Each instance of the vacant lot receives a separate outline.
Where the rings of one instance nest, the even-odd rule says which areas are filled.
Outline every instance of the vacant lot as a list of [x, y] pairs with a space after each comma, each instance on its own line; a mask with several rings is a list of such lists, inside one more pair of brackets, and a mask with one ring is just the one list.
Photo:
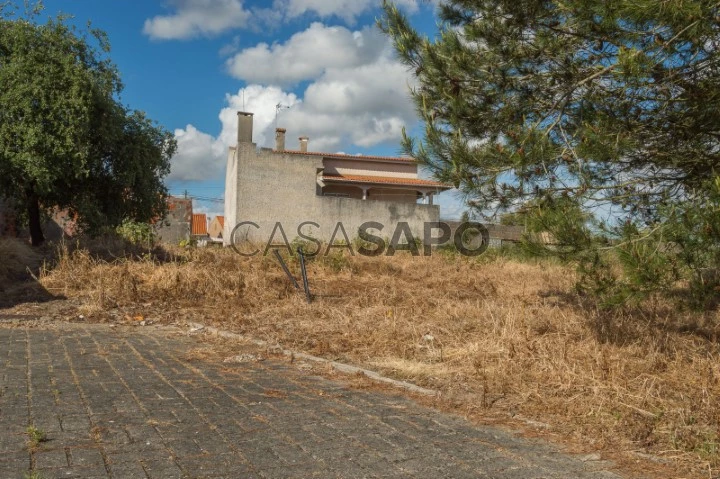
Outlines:
[[[475, 260], [441, 253], [428, 258], [404, 256], [369, 258], [337, 254], [312, 261], [309, 266], [310, 285], [316, 299], [310, 305], [291, 286], [273, 257], [243, 258], [224, 249], [184, 250], [166, 258], [102, 259], [87, 250], [64, 251], [39, 279], [49, 292], [79, 299], [83, 316], [95, 320], [176, 320], [185, 318], [216, 325], [293, 349], [363, 365], [443, 392], [445, 404], [486, 419], [519, 418], [532, 421], [546, 434], [567, 436], [569, 442], [634, 458], [636, 453], [650, 453], [697, 477], [716, 477], [720, 461], [720, 357], [718, 313], [681, 312], [658, 299], [631, 311], [600, 311], [574, 293], [573, 268], [549, 262], [526, 263], [489, 255]], [[290, 259], [290, 268], [298, 272], [297, 261]]]

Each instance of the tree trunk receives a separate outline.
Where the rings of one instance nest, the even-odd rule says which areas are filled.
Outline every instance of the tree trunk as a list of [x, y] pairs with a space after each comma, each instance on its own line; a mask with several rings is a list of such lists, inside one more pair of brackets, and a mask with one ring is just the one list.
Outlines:
[[40, 210], [39, 199], [36, 193], [29, 189], [26, 194], [28, 211], [29, 225], [31, 240], [33, 246], [40, 246], [45, 240], [42, 230], [40, 219], [41, 219]]

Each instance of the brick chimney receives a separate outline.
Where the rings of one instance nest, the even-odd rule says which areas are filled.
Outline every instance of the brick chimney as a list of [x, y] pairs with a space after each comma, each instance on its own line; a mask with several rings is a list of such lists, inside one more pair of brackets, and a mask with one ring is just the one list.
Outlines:
[[253, 113], [244, 112], [238, 111], [238, 121], [237, 142], [238, 144], [243, 143], [252, 143], [253, 123]]
[[301, 136], [300, 138], [299, 136], [300, 144], [300, 151], [303, 152], [307, 152], [308, 150], [308, 144], [309, 138], [306, 136]]
[[282, 128], [276, 128], [276, 145], [275, 150], [280, 152], [285, 151], [285, 137], [286, 129]]

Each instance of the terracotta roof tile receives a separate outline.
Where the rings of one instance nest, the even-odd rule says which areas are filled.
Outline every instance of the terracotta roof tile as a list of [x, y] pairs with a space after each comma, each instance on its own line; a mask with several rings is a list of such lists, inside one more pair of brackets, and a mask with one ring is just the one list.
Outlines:
[[327, 181], [348, 182], [355, 183], [378, 184], [389, 184], [405, 186], [419, 186], [434, 187], [442, 189], [450, 189], [453, 187], [450, 185], [435, 181], [412, 178], [403, 178], [391, 177], [371, 176], [349, 175], [323, 175], [322, 180]]
[[192, 225], [191, 229], [192, 231], [192, 235], [208, 235], [207, 226], [207, 219], [206, 214], [193, 214], [192, 221]]
[[410, 163], [416, 163], [415, 159], [408, 157], [392, 157], [368, 155], [351, 155], [339, 153], [308, 152], [304, 152], [295, 150], [285, 150], [281, 151], [273, 150], [276, 153], [311, 156], [319, 156], [327, 158], [335, 158], [359, 160], [384, 161]]

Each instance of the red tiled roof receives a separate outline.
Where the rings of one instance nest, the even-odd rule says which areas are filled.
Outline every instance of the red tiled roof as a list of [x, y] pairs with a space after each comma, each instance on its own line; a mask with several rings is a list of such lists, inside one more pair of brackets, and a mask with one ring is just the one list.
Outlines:
[[191, 232], [192, 230], [192, 235], [208, 235], [207, 226], [207, 219], [206, 214], [193, 214], [192, 221]]
[[322, 177], [323, 181], [330, 181], [375, 184], [388, 184], [406, 186], [418, 186], [433, 187], [443, 189], [450, 189], [453, 187], [447, 184], [430, 180], [411, 178], [386, 177], [376, 176], [344, 175], [323, 175]]
[[411, 163], [416, 163], [415, 159], [408, 157], [391, 157], [367, 155], [351, 155], [339, 153], [308, 152], [304, 152], [295, 150], [286, 150], [280, 151], [274, 150], [274, 152], [278, 153], [311, 156], [319, 156], [329, 158], [335, 158], [359, 160], [384, 161]]
[[224, 228], [224, 216], [216, 216], [216, 218], [222, 228]]

